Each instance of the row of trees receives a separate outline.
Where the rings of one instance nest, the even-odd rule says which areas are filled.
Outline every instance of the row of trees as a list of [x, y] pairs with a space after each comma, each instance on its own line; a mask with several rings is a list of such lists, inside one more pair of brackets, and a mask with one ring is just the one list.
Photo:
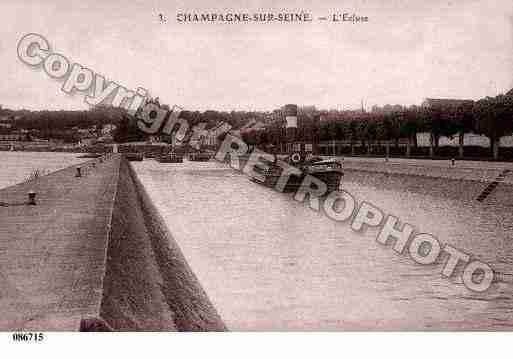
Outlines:
[[90, 110], [76, 111], [47, 111], [49, 110], [36, 111], [22, 110], [16, 111], [5, 109], [0, 109], [0, 116], [4, 119], [3, 122], [10, 123], [12, 127], [8, 130], [4, 128], [4, 133], [22, 130], [27, 130], [30, 137], [35, 137], [43, 139], [57, 139], [71, 143], [79, 141], [77, 129], [89, 129], [93, 128], [100, 132], [103, 127], [108, 124], [118, 125], [123, 122], [126, 115], [126, 110], [119, 108], [98, 106]]
[[[322, 141], [345, 141], [355, 145], [379, 144], [383, 142], [394, 143], [398, 146], [400, 139], [407, 139], [411, 146], [417, 146], [417, 132], [430, 132], [432, 153], [439, 145], [440, 136], [459, 136], [460, 154], [463, 154], [463, 133], [472, 132], [485, 135], [489, 138], [494, 157], [498, 158], [499, 138], [513, 133], [513, 97], [502, 95], [494, 97], [487, 97], [478, 101], [441, 102], [434, 106], [415, 106], [405, 107], [398, 105], [373, 108], [371, 112], [359, 111], [320, 111], [311, 106], [299, 108], [300, 122], [319, 121], [318, 132], [313, 134], [310, 127], [308, 131], [298, 132], [300, 137], [310, 138], [315, 137]], [[123, 142], [144, 140], [147, 136], [136, 128], [135, 120], [123, 109], [99, 106], [87, 111], [30, 111], [26, 110], [14, 111], [0, 108], [0, 117], [14, 119], [15, 129], [35, 130], [40, 138], [59, 138], [66, 137], [71, 142], [77, 140], [73, 135], [72, 128], [96, 128], [100, 130], [106, 123], [118, 126], [113, 138], [117, 142]], [[245, 139], [252, 144], [264, 146], [273, 145], [277, 146], [286, 141], [283, 117], [279, 109], [272, 112], [254, 112], [236, 111], [226, 112], [209, 110], [204, 112], [194, 111], [183, 111], [181, 115], [193, 126], [204, 121], [209, 129], [222, 121], [228, 123], [234, 128], [243, 127], [250, 119], [266, 123], [266, 129], [244, 133]], [[165, 104], [161, 106], [170, 109]]]
[[[417, 132], [430, 132], [431, 156], [439, 146], [439, 139], [443, 136], [451, 137], [458, 136], [460, 145], [459, 154], [463, 155], [463, 142], [464, 134], [470, 132], [487, 136], [490, 140], [492, 151], [494, 158], [498, 158], [499, 143], [500, 137], [513, 134], [513, 97], [500, 95], [496, 97], [487, 97], [478, 101], [441, 102], [431, 106], [416, 106], [404, 107], [399, 105], [382, 108], [374, 107], [371, 112], [359, 111], [315, 111], [315, 113], [307, 113], [300, 111], [299, 116], [317, 116], [321, 118], [319, 138], [322, 141], [344, 141], [354, 145], [365, 146], [369, 144], [394, 143], [398, 147], [400, 139], [407, 139], [410, 146], [417, 147]], [[245, 135], [248, 142], [261, 146], [272, 145], [276, 146], [285, 140], [285, 134], [281, 126], [268, 126], [266, 130], [250, 132]]]
[[[21, 130], [27, 130], [34, 136], [45, 139], [63, 139], [67, 142], [77, 142], [76, 129], [89, 129], [94, 128], [100, 131], [106, 124], [114, 124], [117, 128], [113, 135], [116, 142], [143, 141], [149, 136], [137, 129], [135, 118], [129, 115], [125, 109], [103, 106], [97, 106], [90, 110], [76, 111], [49, 111], [11, 110], [0, 107], [0, 122], [8, 123], [13, 126], [9, 128], [0, 126], [0, 134], [8, 133]], [[269, 112], [257, 112], [237, 111], [225, 112], [208, 110], [203, 112], [197, 111], [183, 111], [181, 117], [186, 119], [193, 126], [202, 122], [207, 123], [207, 129], [215, 126], [222, 121], [230, 124], [234, 128], [241, 127], [251, 120], [266, 121], [269, 117]], [[169, 106], [161, 104], [162, 108], [169, 110]], [[154, 103], [159, 100], [152, 100]]]

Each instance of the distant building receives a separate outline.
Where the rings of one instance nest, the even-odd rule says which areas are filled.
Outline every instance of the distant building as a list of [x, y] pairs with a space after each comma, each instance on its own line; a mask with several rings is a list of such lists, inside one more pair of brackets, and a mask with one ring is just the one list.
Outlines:
[[0, 142], [4, 142], [23, 141], [29, 141], [30, 137], [28, 133], [28, 130], [24, 129], [22, 129], [10, 133], [8, 134], [4, 134], [0, 135]]
[[[470, 132], [464, 134], [464, 142], [463, 142], [465, 146], [476, 146], [486, 148], [490, 148], [490, 141], [487, 136], [474, 133]], [[420, 132], [416, 134], [417, 140], [417, 145], [420, 147], [430, 147], [430, 132]], [[440, 136], [439, 141], [439, 146], [445, 146], [458, 147], [459, 143], [458, 136], [449, 137], [445, 136]], [[513, 147], [513, 136], [504, 136], [500, 138], [500, 147]]]
[[107, 134], [98, 138], [97, 142], [100, 143], [112, 143], [114, 142], [113, 138], [111, 134]]
[[456, 108], [462, 105], [465, 105], [469, 106], [473, 105], [474, 101], [466, 99], [457, 99], [437, 98], [426, 98], [424, 102], [422, 103], [422, 107], [435, 109], [439, 109]]
[[103, 136], [110, 135], [116, 130], [117, 126], [109, 123], [109, 124], [104, 125], [101, 131], [101, 133]]
[[231, 131], [232, 135], [240, 137], [243, 134], [248, 133], [253, 131], [264, 130], [266, 127], [265, 123], [258, 121], [255, 119], [250, 119], [246, 124], [239, 128]]
[[11, 142], [22, 141], [24, 140], [26, 136], [21, 134], [2, 134], [4, 135], [0, 135], [0, 142]]
[[223, 122], [208, 130], [205, 130], [203, 140], [203, 144], [210, 147], [214, 147], [214, 148], [218, 146], [220, 142], [220, 136], [224, 134], [229, 132], [231, 130], [231, 126], [227, 123]]

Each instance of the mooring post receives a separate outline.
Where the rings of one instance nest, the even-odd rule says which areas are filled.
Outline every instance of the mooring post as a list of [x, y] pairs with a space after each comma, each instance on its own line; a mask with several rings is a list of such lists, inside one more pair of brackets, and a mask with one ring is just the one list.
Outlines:
[[32, 190], [28, 192], [28, 205], [36, 205], [36, 201], [35, 200], [36, 196], [36, 192], [35, 192]]
[[455, 158], [452, 158], [451, 161], [453, 167], [455, 164]]
[[76, 167], [77, 172], [75, 176], [76, 177], [81, 177], [82, 175], [81, 171], [81, 167]]

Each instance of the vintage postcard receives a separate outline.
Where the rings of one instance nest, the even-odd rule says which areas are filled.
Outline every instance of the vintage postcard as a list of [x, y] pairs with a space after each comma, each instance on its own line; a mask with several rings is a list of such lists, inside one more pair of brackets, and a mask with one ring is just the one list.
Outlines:
[[394, 0], [308, 1], [116, 1], [75, 0], [36, 1], [2, 0], [1, 9], [0, 63], [3, 67], [0, 94], [0, 330], [9, 333], [12, 342], [44, 341], [49, 332], [98, 331], [324, 332], [371, 331], [510, 331], [513, 327], [513, 11], [510, 1], [459, 0], [447, 1]]

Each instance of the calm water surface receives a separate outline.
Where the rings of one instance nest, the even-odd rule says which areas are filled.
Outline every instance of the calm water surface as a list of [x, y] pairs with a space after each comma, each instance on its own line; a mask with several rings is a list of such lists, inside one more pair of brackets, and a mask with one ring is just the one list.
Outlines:
[[30, 152], [10, 152], [0, 151], [0, 188], [7, 187], [24, 181], [33, 171], [38, 170], [44, 172], [52, 172], [79, 163], [84, 162], [86, 159], [77, 158], [80, 154], [58, 153]]
[[[512, 284], [500, 283], [482, 295], [471, 292], [462, 285], [459, 275], [449, 280], [440, 276], [442, 263], [430, 266], [418, 266], [408, 257], [395, 254], [390, 247], [381, 246], [375, 240], [376, 230], [354, 233], [348, 223], [336, 223], [287, 196], [251, 182], [244, 176], [216, 162], [201, 163], [161, 164], [154, 161], [133, 163], [140, 178], [158, 207], [195, 273], [229, 328], [233, 330], [262, 330], [437, 329], [511, 329], [513, 325]], [[486, 261], [496, 268], [511, 273], [513, 261], [512, 248], [513, 221], [512, 208], [451, 199], [426, 193], [387, 188], [367, 179], [347, 176], [342, 186], [360, 202], [365, 200], [415, 226], [417, 230], [432, 233], [443, 243], [449, 243]], [[454, 191], [453, 184], [447, 184], [446, 191]]]

